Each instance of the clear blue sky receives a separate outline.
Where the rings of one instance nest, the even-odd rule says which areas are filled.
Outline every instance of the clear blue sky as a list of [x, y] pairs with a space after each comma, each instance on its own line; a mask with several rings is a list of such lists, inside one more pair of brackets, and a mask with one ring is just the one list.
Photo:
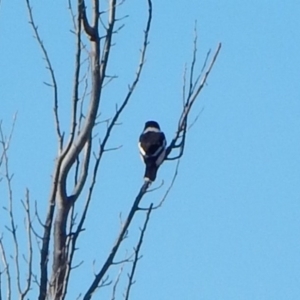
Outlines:
[[[122, 145], [121, 149], [106, 155], [100, 168], [98, 184], [76, 261], [84, 260], [84, 264], [74, 272], [68, 299], [75, 299], [80, 291], [85, 291], [93, 274], [92, 262], [95, 258], [97, 271], [119, 228], [119, 213], [126, 214], [142, 183], [143, 167], [138, 154], [137, 140], [146, 119], [158, 120], [170, 141], [174, 133], [180, 111], [183, 67], [191, 61], [194, 20], [198, 22], [199, 43], [198, 70], [200, 70], [207, 51], [222, 42], [222, 51], [194, 110], [194, 117], [204, 108], [199, 120], [189, 133], [185, 154], [181, 162], [178, 178], [164, 206], [152, 215], [142, 251], [143, 256], [138, 268], [131, 300], [199, 299], [204, 300], [267, 300], [300, 299], [300, 58], [299, 19], [300, 3], [296, 1], [199, 1], [153, 1], [153, 20], [146, 65], [141, 81], [110, 142], [111, 147]], [[5, 129], [9, 130], [13, 114], [19, 111], [11, 151], [11, 166], [14, 176], [16, 206], [27, 186], [30, 190], [32, 199], [37, 201], [42, 215], [47, 199], [56, 150], [52, 111], [51, 89], [42, 83], [50, 80], [29, 25], [24, 1], [1, 0], [0, 13], [0, 117], [3, 121]], [[71, 91], [74, 44], [70, 31], [72, 27], [66, 0], [55, 4], [33, 0], [34, 14], [58, 77], [61, 113], [67, 125], [68, 107], [71, 97]], [[103, 119], [112, 116], [116, 103], [120, 103], [134, 74], [146, 15], [145, 0], [125, 1], [118, 16], [129, 14], [123, 30], [117, 35], [109, 73], [120, 76], [105, 91], [102, 106]], [[171, 178], [175, 165], [169, 162], [161, 167], [155, 187], [164, 179], [165, 187], [146, 196], [144, 203], [159, 202]], [[133, 225], [128, 242], [119, 254], [120, 259], [131, 249], [140, 220], [139, 216]], [[1, 208], [6, 202], [4, 185], [0, 183]], [[98, 293], [95, 299], [100, 299], [111, 292], [109, 287]], [[5, 211], [0, 211], [0, 219], [4, 220]], [[18, 215], [21, 228], [24, 218]]]

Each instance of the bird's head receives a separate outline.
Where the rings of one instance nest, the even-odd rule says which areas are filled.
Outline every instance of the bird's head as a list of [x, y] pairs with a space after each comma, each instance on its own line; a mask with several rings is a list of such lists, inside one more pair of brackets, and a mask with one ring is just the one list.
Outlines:
[[159, 124], [155, 121], [147, 121], [145, 124], [145, 125], [144, 129], [151, 128], [157, 129], [160, 130], [160, 128]]

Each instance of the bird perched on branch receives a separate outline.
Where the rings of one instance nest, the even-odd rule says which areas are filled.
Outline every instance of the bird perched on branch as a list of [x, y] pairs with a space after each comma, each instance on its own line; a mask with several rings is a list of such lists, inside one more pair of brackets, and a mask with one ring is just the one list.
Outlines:
[[155, 121], [149, 121], [145, 123], [144, 130], [139, 139], [139, 145], [138, 143], [140, 153], [143, 160], [146, 166], [145, 173], [144, 177], [145, 181], [149, 181], [153, 182], [155, 180], [158, 168], [164, 160], [166, 151], [166, 141], [164, 133], [160, 129], [159, 124]]

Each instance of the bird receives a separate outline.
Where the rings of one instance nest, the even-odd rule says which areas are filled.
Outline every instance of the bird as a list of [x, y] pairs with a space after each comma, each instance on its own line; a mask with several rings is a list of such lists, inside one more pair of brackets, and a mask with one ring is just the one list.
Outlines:
[[144, 129], [142, 133], [139, 138], [139, 141], [138, 145], [140, 154], [142, 159], [146, 166], [145, 170], [144, 179], [146, 181], [152, 182], [156, 180], [157, 171], [159, 167], [165, 159], [166, 149], [166, 144], [167, 144], [166, 140], [165, 135], [160, 129], [159, 124], [155, 121], [147, 121], [145, 124]]

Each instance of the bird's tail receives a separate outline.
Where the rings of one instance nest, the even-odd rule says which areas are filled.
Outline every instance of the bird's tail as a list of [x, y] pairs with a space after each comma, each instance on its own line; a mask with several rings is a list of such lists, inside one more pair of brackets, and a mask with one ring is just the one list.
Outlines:
[[145, 171], [144, 180], [147, 181], [151, 181], [151, 182], [155, 181], [158, 168], [156, 165], [157, 164], [148, 164], [146, 167]]

